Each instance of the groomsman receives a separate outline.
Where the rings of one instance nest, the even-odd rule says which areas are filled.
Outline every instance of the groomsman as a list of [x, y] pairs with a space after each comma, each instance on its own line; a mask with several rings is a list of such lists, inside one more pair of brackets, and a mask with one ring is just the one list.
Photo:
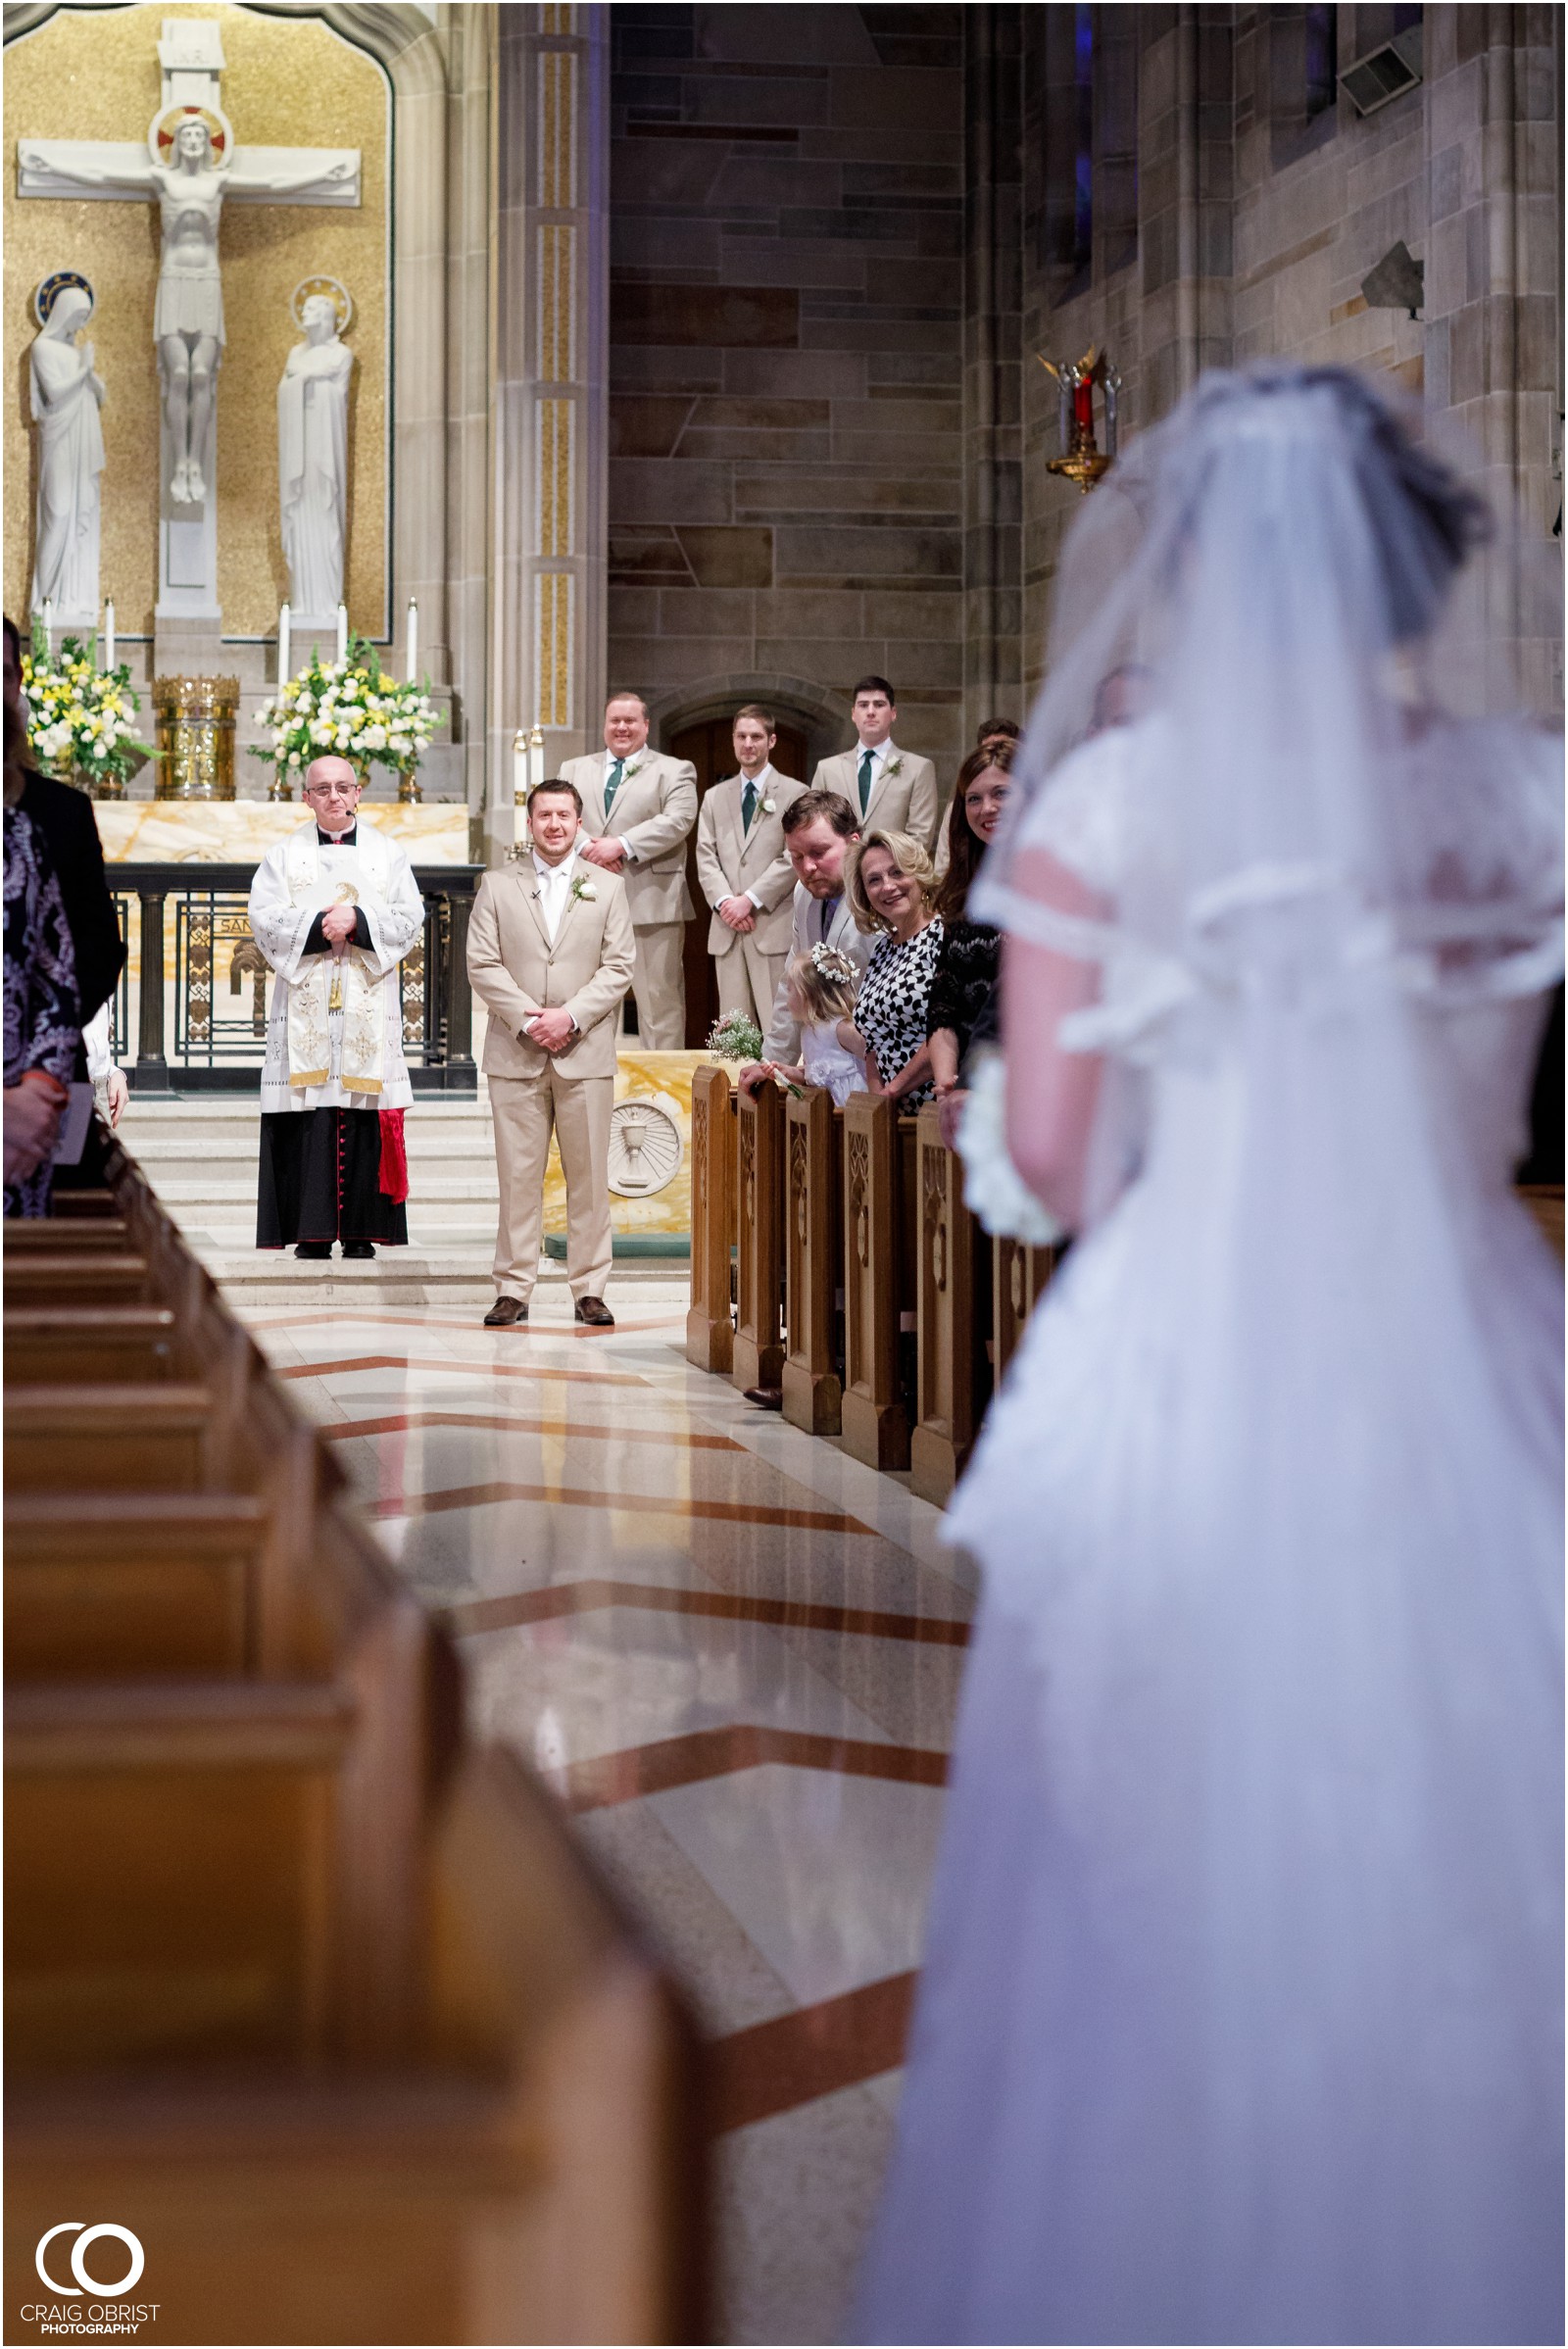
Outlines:
[[698, 813], [695, 766], [650, 749], [648, 705], [635, 693], [617, 693], [611, 698], [605, 711], [605, 753], [565, 761], [561, 776], [578, 792], [583, 807], [582, 858], [623, 881], [635, 935], [635, 966], [632, 990], [637, 1008], [640, 1044], [653, 1051], [685, 1049], [684, 931], [693, 908], [686, 878], [687, 843]]
[[929, 849], [935, 840], [940, 810], [936, 769], [929, 759], [900, 751], [892, 738], [897, 713], [892, 686], [882, 676], [864, 676], [855, 688], [853, 717], [858, 736], [858, 748], [820, 761], [811, 788], [839, 793], [852, 805], [861, 828], [906, 831]]
[[721, 1014], [739, 1010], [762, 1029], [767, 1024], [789, 950], [795, 873], [786, 846], [781, 817], [806, 787], [776, 771], [770, 761], [777, 737], [771, 713], [754, 703], [741, 709], [734, 719], [733, 742], [740, 772], [712, 787], [702, 801], [698, 823], [696, 860], [700, 886], [712, 910], [708, 947], [715, 961]]
[[526, 803], [531, 848], [481, 879], [468, 931], [467, 965], [471, 986], [490, 1011], [482, 1063], [488, 1079], [499, 1175], [500, 1212], [494, 1273], [498, 1297], [483, 1322], [492, 1329], [525, 1326], [542, 1246], [544, 1177], [552, 1130], [558, 1139], [566, 1190], [568, 1277], [576, 1321], [596, 1329], [614, 1326], [603, 1295], [612, 1256], [609, 1158], [615, 1067], [615, 1017], [633, 975], [633, 929], [625, 884], [617, 875], [580, 859], [581, 798], [573, 785], [552, 780], [535, 786]]
[[[850, 849], [860, 837], [855, 810], [840, 794], [812, 789], [795, 799], [781, 819], [796, 883], [792, 905], [791, 955], [807, 954], [820, 943], [845, 953], [863, 973], [877, 940], [857, 927], [845, 886], [845, 863]], [[798, 1064], [801, 1058], [800, 1028], [789, 1007], [786, 986], [781, 976], [764, 1036], [765, 1062], [746, 1064], [738, 1081], [751, 1091], [771, 1063]]]

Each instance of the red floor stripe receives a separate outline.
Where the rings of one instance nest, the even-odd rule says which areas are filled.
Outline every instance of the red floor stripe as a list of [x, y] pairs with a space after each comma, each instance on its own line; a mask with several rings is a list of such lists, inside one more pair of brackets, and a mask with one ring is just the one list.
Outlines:
[[733, 2033], [710, 2046], [706, 2055], [705, 2078], [710, 2128], [715, 2134], [759, 2122], [899, 2067], [903, 2063], [918, 1976], [908, 1972]]
[[626, 1426], [591, 1426], [565, 1420], [547, 1420], [510, 1414], [430, 1410], [392, 1414], [370, 1419], [321, 1423], [318, 1432], [328, 1441], [402, 1432], [426, 1427], [491, 1428], [564, 1438], [674, 1444], [679, 1447], [746, 1454], [747, 1447], [723, 1436]]
[[579, 1813], [770, 1764], [816, 1769], [907, 1784], [944, 1786], [949, 1757], [938, 1751], [749, 1725], [737, 1725], [696, 1732], [578, 1762], [545, 1774], [571, 1812]]
[[874, 1529], [839, 1512], [802, 1508], [779, 1508], [747, 1501], [725, 1501], [496, 1481], [432, 1492], [411, 1493], [363, 1499], [361, 1505], [374, 1518], [416, 1518], [454, 1510], [512, 1501], [593, 1508], [630, 1514], [671, 1515], [684, 1518], [865, 1536], [881, 1540]]
[[438, 1611], [439, 1618], [456, 1637], [481, 1634], [615, 1607], [637, 1608], [934, 1644], [965, 1646], [970, 1629], [964, 1621], [803, 1601], [770, 1599], [711, 1590], [698, 1590], [588, 1578], [532, 1591], [461, 1603]]

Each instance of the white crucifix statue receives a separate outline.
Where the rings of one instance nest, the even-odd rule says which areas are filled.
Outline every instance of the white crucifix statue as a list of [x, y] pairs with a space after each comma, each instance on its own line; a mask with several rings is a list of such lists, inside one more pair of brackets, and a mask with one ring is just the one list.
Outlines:
[[143, 145], [133, 142], [22, 139], [18, 145], [18, 192], [20, 197], [159, 201], [163, 247], [153, 325], [161, 380], [163, 419], [159, 619], [218, 620], [215, 470], [217, 379], [225, 341], [220, 259], [220, 221], [224, 201], [359, 206], [361, 158], [358, 151], [238, 146], [220, 99], [224, 57], [217, 20], [165, 19], [158, 47], [163, 98]]

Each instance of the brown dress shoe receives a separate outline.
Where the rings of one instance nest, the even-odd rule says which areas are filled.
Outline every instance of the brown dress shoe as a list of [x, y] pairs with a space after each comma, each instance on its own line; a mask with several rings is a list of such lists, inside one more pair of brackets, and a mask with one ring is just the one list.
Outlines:
[[591, 1327], [608, 1329], [615, 1327], [613, 1316], [601, 1297], [586, 1297], [576, 1301], [574, 1308], [574, 1320]]
[[483, 1326], [490, 1328], [504, 1328], [527, 1325], [529, 1304], [525, 1301], [505, 1294], [498, 1297], [494, 1304], [483, 1318]]
[[758, 1407], [768, 1410], [782, 1412], [783, 1402], [783, 1388], [757, 1387], [744, 1391], [744, 1398]]

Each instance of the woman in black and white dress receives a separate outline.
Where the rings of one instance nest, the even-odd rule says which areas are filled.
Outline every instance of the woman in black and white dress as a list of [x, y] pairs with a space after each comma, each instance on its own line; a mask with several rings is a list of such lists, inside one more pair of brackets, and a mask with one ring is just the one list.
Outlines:
[[908, 833], [873, 830], [846, 861], [847, 892], [858, 928], [879, 936], [858, 997], [854, 1021], [841, 1024], [839, 1041], [866, 1061], [868, 1090], [893, 1096], [911, 1112], [932, 1098], [932, 1069], [926, 1034], [930, 993], [944, 935], [944, 925], [934, 912], [936, 874], [927, 851]]

